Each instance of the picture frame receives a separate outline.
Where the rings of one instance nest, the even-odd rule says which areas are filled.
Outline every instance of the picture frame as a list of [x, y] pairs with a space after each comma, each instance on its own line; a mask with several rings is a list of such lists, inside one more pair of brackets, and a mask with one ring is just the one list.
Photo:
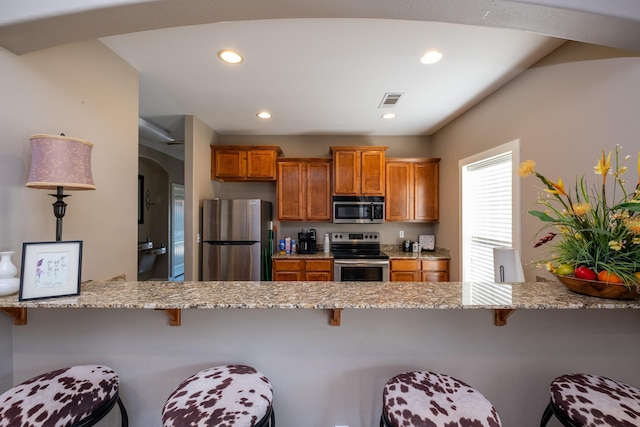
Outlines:
[[27, 242], [23, 243], [21, 272], [20, 276], [19, 301], [79, 295], [80, 291], [83, 241], [57, 241], [55, 242]]

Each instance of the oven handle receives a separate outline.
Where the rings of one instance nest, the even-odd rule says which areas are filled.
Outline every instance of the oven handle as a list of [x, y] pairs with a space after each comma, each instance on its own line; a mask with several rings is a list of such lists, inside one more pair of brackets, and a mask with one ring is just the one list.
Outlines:
[[362, 266], [383, 265], [387, 265], [389, 264], [389, 260], [366, 260], [368, 261], [364, 262], [361, 260], [341, 260], [343, 259], [338, 260], [334, 259], [334, 264], [340, 264], [356, 266]]

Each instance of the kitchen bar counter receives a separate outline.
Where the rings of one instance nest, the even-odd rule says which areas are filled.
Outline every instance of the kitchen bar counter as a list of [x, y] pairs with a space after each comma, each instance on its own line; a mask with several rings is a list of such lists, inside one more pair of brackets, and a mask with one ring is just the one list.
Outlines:
[[280, 309], [611, 309], [640, 308], [640, 299], [628, 301], [603, 299], [579, 295], [568, 290], [558, 282], [536, 282], [512, 284], [443, 282], [196, 282], [135, 281], [105, 282], [92, 281], [82, 284], [80, 296], [24, 301], [18, 301], [18, 295], [0, 297], [0, 307], [7, 308], [117, 308], [140, 309], [223, 309], [232, 308], [263, 309], [267, 308]]

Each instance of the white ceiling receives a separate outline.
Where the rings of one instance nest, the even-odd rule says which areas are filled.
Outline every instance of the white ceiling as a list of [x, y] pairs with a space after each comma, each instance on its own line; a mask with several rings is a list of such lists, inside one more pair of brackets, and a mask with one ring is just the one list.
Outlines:
[[[608, 0], [605, 7], [600, 0], [365, 0], [271, 0], [264, 2], [253, 0], [91, 0], [5, 0], [0, 3], [0, 46], [17, 55], [85, 39], [100, 39], [140, 71], [140, 115], [163, 126], [180, 138], [183, 114], [196, 115], [220, 134], [331, 134], [430, 135], [568, 39], [640, 51], [640, 6], [636, 0]], [[399, 116], [393, 121], [383, 121], [378, 106], [385, 92], [403, 92], [403, 96], [394, 110]], [[236, 48], [245, 55], [245, 63], [231, 67], [216, 60], [216, 50], [227, 47]], [[431, 47], [444, 51], [443, 62], [429, 67], [418, 63], [419, 57]], [[254, 114], [263, 108], [272, 112], [273, 120], [259, 121]]]
[[[220, 134], [266, 135], [321, 134], [429, 135], [557, 47], [564, 41], [522, 31], [446, 23], [371, 19], [282, 19], [227, 22], [154, 30], [104, 38], [100, 40], [140, 72], [140, 115], [154, 122], [162, 121], [161, 117], [194, 114]], [[241, 64], [231, 65], [221, 62], [216, 55], [217, 50], [231, 48], [240, 51], [245, 59]], [[429, 49], [439, 49], [444, 55], [443, 60], [435, 65], [420, 64], [420, 57]], [[386, 92], [403, 93], [396, 107], [378, 108]], [[256, 112], [268, 110], [274, 116], [269, 120], [257, 119]], [[395, 111], [397, 119], [383, 121], [381, 114]]]

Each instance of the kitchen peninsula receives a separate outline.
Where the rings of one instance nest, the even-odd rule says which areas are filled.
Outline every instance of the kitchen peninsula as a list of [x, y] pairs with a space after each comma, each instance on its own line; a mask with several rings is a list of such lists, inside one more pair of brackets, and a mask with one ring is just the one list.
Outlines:
[[143, 281], [98, 282], [91, 281], [81, 285], [81, 294], [77, 296], [27, 301], [19, 301], [16, 295], [0, 297], [0, 309], [14, 318], [15, 309], [43, 308], [52, 309], [86, 308], [105, 309], [144, 309], [167, 310], [202, 309], [486, 309], [505, 310], [528, 309], [640, 309], [640, 299], [627, 301], [592, 298], [573, 293], [557, 282], [507, 283], [417, 282], [310, 282], [293, 281], [271, 282], [229, 282], [219, 281], [165, 282]]
[[[13, 335], [14, 384], [40, 371], [70, 364], [103, 363], [113, 367], [121, 377], [121, 393], [133, 425], [159, 425], [162, 405], [173, 388], [184, 378], [205, 367], [230, 362], [253, 364], [267, 374], [274, 385], [276, 416], [283, 427], [301, 425], [301, 412], [313, 427], [341, 424], [358, 427], [374, 425], [379, 416], [381, 388], [390, 377], [407, 369], [430, 369], [456, 375], [479, 389], [494, 403], [506, 425], [534, 426], [548, 399], [547, 383], [560, 373], [579, 370], [605, 374], [637, 384], [640, 379], [634, 342], [639, 338], [640, 302], [597, 299], [574, 294], [555, 281], [509, 284], [441, 282], [155, 282], [99, 281], [83, 283], [80, 296], [19, 302], [16, 295], [0, 297], [3, 312], [29, 311], [26, 325], [12, 325], [10, 317], [0, 316], [0, 333]], [[493, 327], [494, 311], [517, 309], [505, 327]], [[342, 309], [342, 327], [327, 326], [327, 310]], [[170, 327], [161, 309], [183, 314], [181, 327]], [[584, 343], [598, 341], [598, 350], [584, 351]], [[313, 403], [327, 398], [330, 409]]]

